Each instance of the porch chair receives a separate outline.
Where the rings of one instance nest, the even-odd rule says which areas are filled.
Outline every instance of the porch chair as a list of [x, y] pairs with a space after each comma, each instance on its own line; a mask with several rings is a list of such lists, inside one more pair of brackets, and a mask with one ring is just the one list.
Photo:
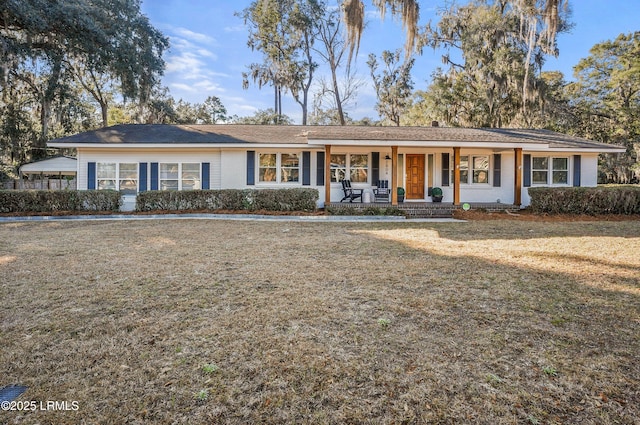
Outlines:
[[376, 188], [373, 190], [374, 196], [376, 202], [389, 202], [389, 197], [390, 193], [388, 180], [378, 180], [376, 184]]
[[344, 193], [344, 197], [339, 201], [342, 202], [348, 199], [350, 203], [351, 202], [356, 199], [360, 198], [360, 202], [362, 202], [362, 197], [363, 189], [356, 189], [352, 188], [350, 180], [342, 180], [342, 186]]

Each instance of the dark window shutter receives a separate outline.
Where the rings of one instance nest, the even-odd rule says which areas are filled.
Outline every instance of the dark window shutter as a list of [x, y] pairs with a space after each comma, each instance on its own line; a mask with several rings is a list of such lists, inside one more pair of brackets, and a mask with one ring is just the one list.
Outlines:
[[158, 163], [154, 162], [153, 162], [149, 165], [151, 165], [150, 174], [150, 186], [151, 190], [158, 190], [159, 186], [159, 167]]
[[139, 163], [139, 192], [142, 192], [147, 191], [147, 181], [148, 165], [145, 161], [145, 163]]
[[493, 157], [494, 166], [493, 173], [493, 186], [496, 187], [500, 187], [501, 185], [501, 154], [494, 154]]
[[380, 160], [380, 156], [379, 152], [372, 152], [372, 179], [371, 184], [376, 186], [379, 179]]
[[448, 153], [442, 153], [442, 186], [449, 186], [450, 184], [450, 154]]
[[88, 163], [87, 182], [87, 189], [90, 190], [95, 190], [96, 188], [96, 163], [94, 162], [90, 162]]
[[317, 166], [316, 185], [319, 186], [324, 186], [325, 172], [324, 165], [325, 167], [325, 152], [317, 152]]
[[247, 185], [255, 185], [255, 151], [247, 151], [247, 171], [246, 169], [247, 177]]
[[581, 186], [581, 156], [579, 155], [574, 155], [573, 158], [573, 186], [577, 187]]
[[308, 187], [311, 183], [311, 152], [307, 151], [302, 151], [302, 184]]
[[523, 155], [523, 186], [526, 187], [530, 187], [531, 185], [531, 156], [530, 154], [527, 154]]
[[205, 162], [200, 166], [202, 166], [201, 187], [204, 191], [210, 189], [210, 163], [206, 162]]

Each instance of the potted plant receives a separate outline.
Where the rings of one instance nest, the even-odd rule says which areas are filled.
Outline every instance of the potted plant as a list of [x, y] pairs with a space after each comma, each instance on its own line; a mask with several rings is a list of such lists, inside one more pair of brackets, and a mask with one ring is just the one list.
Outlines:
[[443, 198], [443, 192], [441, 188], [439, 187], [433, 187], [431, 191], [431, 197], [433, 202], [441, 202]]
[[405, 193], [405, 189], [401, 187], [399, 187], [398, 186], [397, 191], [398, 202], [403, 202], [404, 200]]

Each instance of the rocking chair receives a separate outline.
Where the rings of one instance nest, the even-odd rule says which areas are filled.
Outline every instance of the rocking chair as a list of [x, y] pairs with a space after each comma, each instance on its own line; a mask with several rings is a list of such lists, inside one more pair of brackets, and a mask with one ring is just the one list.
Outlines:
[[343, 202], [348, 199], [350, 203], [354, 201], [354, 200], [359, 198], [362, 203], [362, 195], [363, 189], [356, 189], [352, 188], [350, 180], [342, 180], [342, 187], [344, 192], [344, 196], [340, 202]]

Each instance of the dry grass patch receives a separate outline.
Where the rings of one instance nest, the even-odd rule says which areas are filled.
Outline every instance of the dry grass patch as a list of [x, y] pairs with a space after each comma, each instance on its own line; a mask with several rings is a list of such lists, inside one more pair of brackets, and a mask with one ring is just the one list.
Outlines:
[[79, 411], [0, 412], [2, 422], [54, 424], [97, 423], [466, 423], [499, 424], [528, 423], [632, 424], [640, 422], [640, 234], [637, 222], [538, 223], [503, 220], [447, 224], [389, 223], [369, 224], [160, 220], [156, 221], [0, 224], [0, 340], [0, 387], [14, 383], [30, 387], [20, 400], [79, 401]]

